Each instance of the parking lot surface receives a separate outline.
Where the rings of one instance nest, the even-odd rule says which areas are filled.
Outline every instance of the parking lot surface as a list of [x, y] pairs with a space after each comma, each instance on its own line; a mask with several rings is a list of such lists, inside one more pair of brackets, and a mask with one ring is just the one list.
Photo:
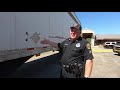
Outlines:
[[[40, 55], [42, 56], [35, 57], [35, 56], [30, 59], [26, 62], [19, 68], [14, 72], [12, 76], [9, 77], [26, 78], [59, 78], [60, 76], [60, 67], [59, 62], [61, 55], [56, 52], [47, 52], [42, 54]], [[105, 49], [101, 47], [94, 47], [93, 50], [94, 59], [93, 62], [93, 68], [91, 76], [91, 78], [120, 78], [120, 56], [117, 56], [119, 55], [115, 53], [110, 49]]]
[[120, 78], [120, 56], [117, 56], [119, 55], [112, 52], [93, 52], [94, 57], [93, 70], [91, 76], [91, 78]]

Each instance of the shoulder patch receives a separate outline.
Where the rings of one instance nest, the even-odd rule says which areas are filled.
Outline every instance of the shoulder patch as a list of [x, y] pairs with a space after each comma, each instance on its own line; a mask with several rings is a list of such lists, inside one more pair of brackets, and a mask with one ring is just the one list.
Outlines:
[[91, 46], [88, 42], [86, 46], [87, 48], [87, 49], [91, 50]]

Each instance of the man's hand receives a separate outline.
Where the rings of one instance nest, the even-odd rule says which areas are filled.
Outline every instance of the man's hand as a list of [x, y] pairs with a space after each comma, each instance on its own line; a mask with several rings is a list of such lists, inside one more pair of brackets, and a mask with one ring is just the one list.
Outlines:
[[40, 42], [42, 44], [48, 44], [55, 48], [59, 49], [58, 45], [59, 44], [51, 41], [48, 41], [50, 40], [43, 38], [45, 39]]
[[45, 39], [40, 42], [42, 44], [49, 44], [50, 41], [44, 38]]

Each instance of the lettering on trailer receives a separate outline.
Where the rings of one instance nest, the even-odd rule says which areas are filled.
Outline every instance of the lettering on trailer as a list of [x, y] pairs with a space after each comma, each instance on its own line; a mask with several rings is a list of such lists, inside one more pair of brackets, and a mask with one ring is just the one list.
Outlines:
[[62, 39], [66, 39], [66, 38], [58, 36], [49, 36], [49, 38], [57, 38]]

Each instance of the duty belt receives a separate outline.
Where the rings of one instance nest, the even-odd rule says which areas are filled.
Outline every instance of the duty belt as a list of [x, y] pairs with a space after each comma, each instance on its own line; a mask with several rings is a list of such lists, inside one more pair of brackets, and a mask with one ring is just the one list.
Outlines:
[[76, 75], [76, 77], [80, 78], [81, 74], [83, 71], [83, 63], [75, 63], [66, 65], [62, 64], [62, 66], [65, 70], [67, 73], [72, 73]]

